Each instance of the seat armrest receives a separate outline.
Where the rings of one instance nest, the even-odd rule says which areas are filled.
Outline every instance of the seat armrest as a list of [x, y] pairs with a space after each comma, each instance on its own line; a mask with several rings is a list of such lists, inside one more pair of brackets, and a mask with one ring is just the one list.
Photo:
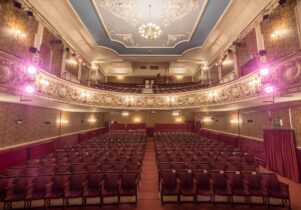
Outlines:
[[280, 182], [279, 185], [280, 183], [280, 187], [281, 191], [288, 194], [289, 192], [289, 185], [288, 185], [284, 183]]

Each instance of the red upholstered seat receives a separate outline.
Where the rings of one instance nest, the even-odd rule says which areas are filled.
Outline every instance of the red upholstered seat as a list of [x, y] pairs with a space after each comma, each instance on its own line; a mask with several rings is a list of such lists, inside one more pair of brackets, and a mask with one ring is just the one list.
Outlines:
[[[179, 191], [181, 196], [182, 195], [189, 195], [196, 196], [196, 187], [193, 174], [192, 173], [182, 172], [180, 173], [178, 173], [178, 175], [180, 186]], [[195, 197], [194, 198], [195, 200]]]
[[[228, 175], [229, 185], [232, 196], [244, 196], [245, 198], [245, 202], [249, 203], [250, 201], [249, 197], [250, 195], [248, 188], [245, 182], [244, 183], [244, 179], [243, 175], [239, 174], [231, 173], [229, 174]], [[233, 202], [233, 199], [230, 201]]]
[[18, 201], [27, 201], [25, 202], [24, 203], [24, 207], [25, 209], [30, 207], [30, 201], [27, 200], [28, 193], [29, 191], [32, 187], [32, 179], [27, 177], [18, 177], [10, 187], [11, 193], [7, 194], [6, 198], [4, 200], [5, 202], [12, 203]]
[[230, 189], [228, 189], [227, 184], [227, 176], [223, 173], [211, 173], [211, 178], [212, 188], [215, 195], [220, 195], [227, 196], [231, 195]]
[[160, 180], [159, 184], [160, 186], [161, 202], [162, 206], [163, 204], [163, 196], [177, 196], [177, 200], [179, 203], [179, 185], [178, 181], [177, 176], [175, 173], [169, 172], [163, 172], [161, 173], [160, 174]]
[[264, 184], [265, 184], [267, 191], [268, 197], [271, 198], [278, 198], [283, 200], [283, 204], [290, 208], [289, 185], [279, 182], [278, 178], [277, 178], [276, 174], [262, 174], [261, 176]]
[[258, 196], [262, 197], [264, 202], [266, 202], [265, 199], [268, 196], [267, 191], [265, 186], [262, 182], [261, 180], [261, 176], [258, 174], [245, 174], [245, 180], [247, 184], [248, 188], [248, 191], [251, 196]]
[[213, 196], [213, 189], [211, 188], [210, 181], [210, 175], [207, 173], [194, 173], [195, 175], [197, 191], [197, 194], [203, 196]]
[[71, 172], [70, 165], [60, 165], [55, 168], [55, 173], [58, 174], [70, 174]]
[[68, 181], [69, 176], [67, 175], [55, 175], [52, 179], [50, 190], [49, 194], [46, 197], [46, 198], [51, 199], [64, 198], [65, 194], [65, 192], [68, 186], [67, 185], [69, 184]]
[[119, 190], [120, 196], [124, 196], [122, 195], [129, 196], [136, 196], [136, 203], [137, 201], [137, 196], [138, 178], [138, 173], [123, 173], [122, 175], [121, 173], [121, 178]]
[[119, 173], [105, 173], [104, 176], [104, 181], [102, 187], [102, 196], [104, 197], [119, 196], [119, 182], [120, 178]]
[[94, 173], [99, 171], [98, 165], [94, 163], [94, 165], [92, 162], [91, 164], [87, 164], [86, 167], [86, 171], [89, 173], [93, 173], [94, 171]]
[[[72, 198], [83, 198], [84, 194], [84, 186], [86, 186], [86, 182], [87, 174], [72, 174], [69, 178], [68, 184], [66, 186], [68, 187], [65, 189], [65, 193], [64, 197], [67, 199], [65, 200], [68, 207], [69, 203], [69, 199]], [[84, 199], [82, 199], [82, 204], [84, 204]]]
[[75, 164], [71, 165], [71, 172], [74, 173], [85, 173], [86, 171], [85, 165], [83, 164]]
[[101, 195], [101, 187], [103, 178], [103, 174], [99, 173], [89, 173], [87, 177], [87, 182], [85, 182], [84, 192], [84, 196], [87, 197], [100, 197]]
[[114, 164], [113, 167], [115, 172], [121, 172], [125, 171], [126, 167], [126, 164]]

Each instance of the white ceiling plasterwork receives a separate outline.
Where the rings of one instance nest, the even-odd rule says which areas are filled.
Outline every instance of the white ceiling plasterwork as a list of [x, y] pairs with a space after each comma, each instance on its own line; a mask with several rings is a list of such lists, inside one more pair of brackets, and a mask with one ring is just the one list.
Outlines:
[[[165, 0], [167, 1], [157, 0], [144, 1], [138, 0], [93, 0], [93, 4], [96, 9], [100, 19], [109, 37], [112, 41], [116, 41], [128, 48], [143, 48], [147, 47], [156, 48], [175, 48], [179, 43], [190, 40], [191, 37], [201, 17], [208, 0]], [[137, 29], [143, 24], [147, 24], [149, 21], [161, 27], [163, 32], [159, 38], [154, 40], [148, 40], [140, 36]], [[151, 5], [151, 16], [149, 16], [149, 5]]]

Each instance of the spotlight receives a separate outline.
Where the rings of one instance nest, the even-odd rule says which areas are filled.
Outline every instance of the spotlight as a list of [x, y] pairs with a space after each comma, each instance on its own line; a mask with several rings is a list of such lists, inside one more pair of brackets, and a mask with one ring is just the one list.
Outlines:
[[267, 55], [267, 51], [265, 50], [259, 50], [259, 55], [262, 56], [266, 56]]
[[269, 68], [265, 67], [264, 67], [260, 69], [260, 75], [263, 76], [267, 76], [268, 75], [270, 71]]
[[281, 7], [284, 7], [287, 1], [288, 0], [279, 0], [278, 2]]
[[269, 84], [264, 87], [264, 91], [269, 94], [270, 93], [274, 92], [275, 91], [275, 87], [272, 85]]
[[33, 47], [29, 47], [29, 53], [33, 53], [33, 54], [37, 53], [38, 49], [37, 51], [37, 48]]
[[35, 18], [34, 17], [34, 16], [33, 12], [28, 10], [27, 12], [27, 16], [31, 19]]
[[15, 0], [13, 2], [15, 8], [20, 9], [22, 8], [22, 4]]
[[25, 90], [26, 92], [31, 94], [34, 93], [35, 89], [32, 85], [27, 85], [25, 88]]
[[27, 67], [27, 73], [31, 74], [32, 75], [36, 74], [37, 72], [37, 68], [35, 66], [31, 65]]

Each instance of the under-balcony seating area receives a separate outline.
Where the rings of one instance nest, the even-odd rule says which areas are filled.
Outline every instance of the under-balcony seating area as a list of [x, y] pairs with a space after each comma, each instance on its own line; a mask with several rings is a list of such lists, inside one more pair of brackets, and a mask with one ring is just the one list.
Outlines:
[[39, 159], [33, 159], [19, 166], [7, 169], [1, 174], [0, 181], [0, 201], [3, 205], [3, 210], [20, 208], [29, 209], [35, 207], [42, 207], [44, 208], [56, 206], [65, 207], [77, 205], [81, 206], [92, 205], [99, 205], [131, 203], [137, 204], [139, 183], [141, 176], [141, 171], [146, 145], [146, 136], [143, 134], [130, 133], [132, 134], [107, 134], [84, 141], [76, 145], [57, 150]]
[[[153, 90], [152, 91], [153, 93], [158, 94], [172, 93], [183, 92], [192, 91], [202, 89], [208, 87], [208, 86], [209, 85], [205, 84], [190, 82], [186, 82], [184, 83], [180, 83], [160, 84], [156, 84], [148, 87]], [[92, 87], [95, 88], [103, 90], [120, 92], [127, 93], [143, 93], [143, 89], [146, 88], [143, 84], [125, 83], [121, 83], [107, 82], [109, 83], [93, 84]]]
[[93, 84], [92, 87], [103, 90], [112, 91], [127, 93], [142, 93], [143, 87], [144, 86], [140, 84], [126, 83], [117, 83], [109, 82], [107, 83]]
[[208, 85], [206, 84], [190, 82], [186, 82], [184, 83], [176, 83], [164, 84], [160, 84], [153, 86], [153, 92], [158, 94], [171, 93], [184, 92], [197, 90], [202, 89], [208, 87]]
[[232, 205], [238, 204], [249, 205], [257, 205], [269, 207], [274, 206], [278, 206], [290, 208], [289, 186], [279, 181], [275, 173], [264, 173], [260, 172], [259, 164], [253, 156], [246, 153], [235, 147], [210, 139], [189, 133], [157, 133], [155, 136], [155, 149], [158, 172], [158, 187], [160, 192], [161, 204], [168, 203], [177, 203], [179, 204], [187, 202], [198, 204], [203, 203], [210, 203], [215, 204], [220, 203]]

